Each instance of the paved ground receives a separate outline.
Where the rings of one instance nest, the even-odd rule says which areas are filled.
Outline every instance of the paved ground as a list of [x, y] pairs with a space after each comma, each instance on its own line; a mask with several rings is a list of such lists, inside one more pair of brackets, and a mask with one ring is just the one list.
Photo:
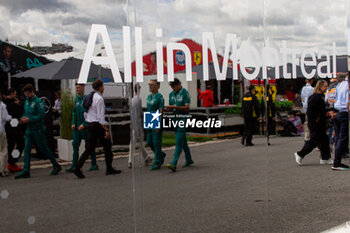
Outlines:
[[[304, 166], [299, 167], [294, 163], [293, 152], [302, 147], [302, 138], [276, 138], [271, 139], [272, 146], [267, 150], [263, 138], [254, 139], [255, 147], [241, 147], [238, 139], [192, 147], [191, 149], [196, 166], [188, 169], [179, 168], [177, 173], [171, 173], [165, 168], [152, 172], [142, 167], [142, 180], [137, 178], [137, 183], [142, 185], [142, 204], [136, 205], [139, 211], [143, 209], [143, 232], [152, 233], [206, 232], [210, 233], [237, 232], [321, 232], [350, 220], [350, 172], [336, 172], [331, 170], [329, 165], [320, 165], [316, 150], [304, 160]], [[86, 173], [87, 179], [79, 180], [71, 174], [63, 174], [53, 177], [48, 176], [49, 168], [32, 170], [32, 179], [14, 181], [13, 176], [0, 179], [0, 191], [8, 190], [9, 194], [8, 199], [0, 199], [0, 232], [8, 233], [27, 232], [46, 233], [85, 232], [104, 233], [115, 232], [128, 233], [134, 230], [133, 206], [132, 170], [127, 168], [127, 159], [114, 160], [116, 167], [123, 170], [122, 175], [104, 176], [104, 162], [100, 161], [100, 171]], [[173, 150], [169, 150], [166, 161], [170, 161]], [[36, 221], [32, 224], [28, 223], [28, 217], [34, 217]], [[182, 156], [180, 163], [184, 162]]]

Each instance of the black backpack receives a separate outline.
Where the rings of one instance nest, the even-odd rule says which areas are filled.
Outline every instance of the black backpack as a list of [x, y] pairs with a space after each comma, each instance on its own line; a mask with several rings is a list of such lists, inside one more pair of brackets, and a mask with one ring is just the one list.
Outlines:
[[83, 102], [84, 112], [88, 112], [88, 111], [91, 106], [93, 101], [93, 97], [95, 93], [93, 90], [92, 92], [91, 92], [84, 98]]

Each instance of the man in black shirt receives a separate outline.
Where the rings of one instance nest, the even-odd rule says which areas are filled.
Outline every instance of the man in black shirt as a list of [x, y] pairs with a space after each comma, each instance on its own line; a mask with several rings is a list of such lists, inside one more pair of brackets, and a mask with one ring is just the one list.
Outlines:
[[242, 112], [244, 120], [244, 131], [241, 143], [246, 146], [253, 146], [252, 139], [253, 131], [255, 127], [255, 123], [259, 114], [259, 106], [258, 101], [255, 95], [255, 91], [253, 86], [249, 86], [249, 90], [244, 96], [242, 102]]
[[[8, 121], [5, 126], [6, 133], [7, 137], [8, 147], [8, 170], [11, 172], [17, 172], [23, 169], [17, 165], [18, 159], [22, 153], [25, 145], [24, 140], [24, 132], [22, 126], [19, 125], [13, 128]], [[8, 95], [4, 101], [7, 107], [8, 112], [12, 117], [14, 119], [20, 119], [23, 114], [23, 106], [20, 105], [19, 100], [15, 89], [9, 88]], [[12, 154], [13, 150], [14, 152], [15, 146], [18, 151], [20, 155], [14, 157]]]

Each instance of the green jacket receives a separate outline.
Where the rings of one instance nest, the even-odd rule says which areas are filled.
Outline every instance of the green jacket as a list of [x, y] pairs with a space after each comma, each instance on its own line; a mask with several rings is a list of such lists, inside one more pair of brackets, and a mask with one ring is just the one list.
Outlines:
[[27, 98], [24, 104], [24, 112], [23, 117], [28, 117], [29, 121], [28, 125], [27, 126], [27, 132], [29, 129], [29, 133], [32, 130], [45, 130], [45, 123], [44, 123], [46, 111], [45, 103], [39, 98], [35, 95], [33, 97], [29, 98]]
[[86, 96], [86, 95], [81, 96], [81, 98], [78, 94], [75, 99], [75, 106], [73, 110], [72, 119], [72, 125], [75, 125], [77, 129], [80, 125], [83, 125], [85, 128], [86, 126], [86, 122], [84, 116], [84, 111], [83, 102]]

